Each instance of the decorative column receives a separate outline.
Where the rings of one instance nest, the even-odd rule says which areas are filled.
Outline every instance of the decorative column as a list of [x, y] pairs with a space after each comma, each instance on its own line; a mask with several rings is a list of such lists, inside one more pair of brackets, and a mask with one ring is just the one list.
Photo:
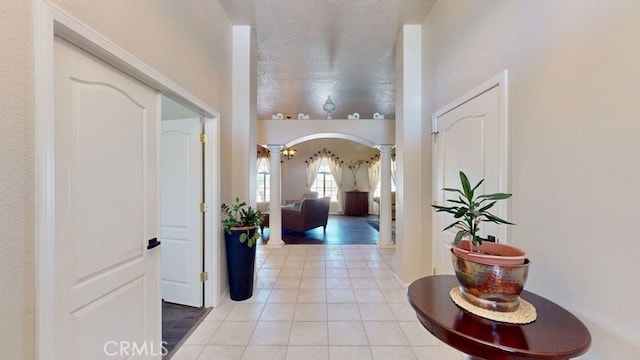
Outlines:
[[267, 245], [269, 247], [281, 248], [284, 244], [282, 239], [281, 192], [281, 153], [282, 145], [277, 145], [268, 145], [270, 153], [270, 198], [269, 221], [269, 239]]
[[380, 155], [381, 171], [379, 222], [379, 237], [378, 246], [382, 248], [389, 248], [395, 246], [392, 237], [391, 185], [391, 153], [394, 145], [379, 145]]

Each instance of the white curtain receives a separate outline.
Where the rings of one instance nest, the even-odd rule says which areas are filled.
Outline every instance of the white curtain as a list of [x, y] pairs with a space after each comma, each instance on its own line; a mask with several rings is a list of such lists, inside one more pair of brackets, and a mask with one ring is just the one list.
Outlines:
[[369, 190], [373, 193], [376, 189], [380, 181], [381, 171], [381, 164], [379, 158], [371, 161], [368, 168], [368, 176]]
[[369, 208], [372, 208], [374, 193], [377, 188], [380, 181], [381, 175], [381, 162], [379, 158], [371, 161], [368, 168], [368, 174], [369, 196], [369, 204], [370, 204]]
[[[265, 152], [258, 152], [256, 169], [258, 170], [256, 175], [260, 175], [260, 173], [270, 173], [270, 163], [269, 154]], [[257, 189], [257, 193], [258, 205], [257, 203], [258, 210], [265, 211], [269, 208], [266, 201], [266, 194], [264, 190], [259, 185]], [[265, 185], [269, 187], [269, 184]]]
[[270, 159], [268, 154], [265, 154], [259, 153], [257, 159], [257, 169], [266, 169], [266, 172], [270, 172]]
[[314, 183], [316, 179], [319, 168], [322, 158], [318, 157], [319, 158], [314, 158], [310, 160], [307, 164], [307, 191], [311, 191], [311, 188]]
[[337, 159], [333, 157], [327, 157], [327, 161], [333, 178], [337, 186], [337, 192], [338, 212], [341, 213], [343, 212], [342, 198], [343, 198], [342, 186], [343, 164]]

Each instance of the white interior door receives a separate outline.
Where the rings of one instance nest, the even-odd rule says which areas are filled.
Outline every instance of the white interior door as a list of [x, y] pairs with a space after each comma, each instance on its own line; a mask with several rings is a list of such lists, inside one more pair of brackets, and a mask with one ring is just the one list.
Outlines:
[[[457, 197], [453, 193], [443, 191], [442, 188], [461, 188], [459, 171], [465, 172], [473, 186], [482, 179], [486, 180], [477, 191], [483, 193], [506, 192], [506, 115], [503, 110], [503, 98], [500, 86], [494, 86], [490, 90], [462, 98], [434, 116], [434, 189], [433, 198], [437, 205], [448, 205], [447, 199]], [[451, 263], [450, 246], [454, 239], [458, 229], [441, 230], [454, 221], [452, 214], [434, 212], [433, 257], [434, 271], [439, 274], [453, 274], [453, 268]], [[502, 242], [506, 241], [506, 226], [499, 227], [491, 223], [484, 223], [481, 227], [481, 236], [494, 235]], [[499, 201], [492, 210], [499, 217], [506, 218], [506, 204]]]
[[203, 200], [203, 148], [200, 138], [202, 125], [199, 118], [187, 119], [162, 121], [162, 180], [161, 201], [162, 205], [161, 234], [163, 247], [162, 258], [162, 297], [165, 301], [197, 307], [203, 306], [203, 287], [199, 277], [203, 269], [203, 217], [199, 207]]
[[[135, 347], [137, 358], [159, 358], [161, 353], [160, 262], [159, 247], [148, 249], [149, 240], [158, 237], [158, 122], [159, 95], [153, 90], [57, 37], [54, 44], [55, 60], [55, 320], [57, 329], [53, 359], [128, 359]], [[120, 344], [125, 344], [129, 352], [123, 351]]]

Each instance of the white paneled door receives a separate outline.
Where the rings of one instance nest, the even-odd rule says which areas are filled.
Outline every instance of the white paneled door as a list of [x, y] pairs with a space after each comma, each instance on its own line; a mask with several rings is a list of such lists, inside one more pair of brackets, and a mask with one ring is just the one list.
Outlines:
[[161, 217], [162, 259], [162, 297], [165, 301], [197, 307], [203, 306], [203, 287], [199, 276], [203, 269], [202, 261], [203, 257], [203, 218], [200, 206], [203, 201], [203, 145], [200, 140], [202, 124], [199, 118], [191, 119], [169, 120], [162, 121], [162, 160], [161, 195], [162, 213]]
[[160, 250], [156, 239], [158, 235], [158, 180], [159, 96], [157, 92], [115, 69], [64, 40], [56, 38], [54, 48], [55, 58], [55, 294], [56, 349], [51, 349], [54, 359], [123, 359], [127, 358], [158, 359], [163, 352], [161, 341]]
[[[482, 179], [486, 180], [477, 191], [484, 193], [506, 192], [506, 115], [504, 111], [502, 89], [499, 84], [486, 91], [481, 91], [478, 95], [469, 96], [434, 115], [434, 189], [433, 198], [437, 205], [447, 205], [446, 199], [458, 197], [454, 193], [442, 191], [443, 188], [460, 188], [459, 171], [464, 171], [474, 185]], [[453, 228], [444, 232], [441, 230], [454, 221], [451, 214], [434, 212], [433, 257], [434, 272], [440, 274], [453, 274], [450, 251], [457, 229]], [[492, 235], [506, 242], [505, 226], [499, 228], [495, 224], [483, 223], [481, 229], [481, 236]], [[502, 218], [506, 218], [506, 208], [504, 202], [499, 202], [494, 208], [492, 212]]]

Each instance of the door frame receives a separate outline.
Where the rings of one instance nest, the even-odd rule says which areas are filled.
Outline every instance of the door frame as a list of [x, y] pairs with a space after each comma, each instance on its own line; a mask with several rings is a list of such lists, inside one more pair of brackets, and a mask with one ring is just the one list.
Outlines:
[[[54, 66], [54, 37], [59, 36], [131, 77], [185, 105], [204, 118], [209, 140], [205, 145], [205, 155], [209, 159], [205, 165], [205, 199], [212, 209], [219, 209], [220, 170], [219, 144], [220, 122], [220, 113], [192, 94], [66, 12], [47, 0], [34, 0], [35, 133], [35, 282], [36, 304], [36, 359], [49, 359], [55, 346], [55, 247], [55, 181]], [[219, 223], [218, 211], [209, 211], [205, 217], [205, 271], [209, 272], [209, 279], [205, 284], [205, 307], [217, 306], [220, 301], [220, 235], [215, 224]], [[160, 111], [160, 102], [158, 102], [158, 115]]]
[[[214, 172], [219, 173], [216, 169], [219, 162], [219, 152], [214, 151], [213, 144], [217, 144], [219, 137], [216, 124], [212, 123], [214, 119], [199, 116], [199, 136], [205, 135], [207, 141], [201, 142], [204, 147], [202, 153], [202, 179], [201, 202], [209, 205], [209, 211], [204, 213], [202, 223], [203, 231], [199, 239], [203, 244], [200, 255], [204, 260], [201, 268], [198, 269], [198, 274], [204, 271], [209, 274], [215, 274], [216, 269], [213, 266], [213, 261], [207, 261], [207, 259], [216, 259], [219, 253], [219, 247], [212, 246], [211, 239], [214, 230], [213, 226], [219, 219], [212, 216], [211, 205], [218, 202], [219, 187], [214, 186], [216, 178], [213, 176]], [[220, 279], [217, 275], [215, 278], [204, 282], [204, 288], [201, 288], [203, 299], [203, 307], [217, 306], [220, 302], [220, 291], [216, 291]], [[160, 125], [160, 146], [162, 146], [162, 125]], [[175, 119], [170, 121], [180, 121], [186, 119]], [[162, 295], [162, 283], [160, 287]]]
[[[498, 189], [502, 192], [509, 192], [510, 187], [509, 170], [509, 147], [508, 88], [508, 70], [506, 69], [496, 75], [434, 112], [432, 116], [432, 163], [435, 168], [437, 161], [437, 153], [436, 144], [434, 138], [437, 134], [437, 126], [439, 118], [479, 96], [497, 87], [499, 100], [498, 113], [499, 145], [499, 160]], [[431, 247], [432, 251], [431, 260], [434, 265], [437, 250], [440, 245], [436, 240], [436, 232], [441, 231], [435, 227], [436, 223], [436, 213], [432, 210], [432, 242]], [[432, 197], [435, 202], [437, 191], [438, 172], [432, 171]], [[500, 239], [502, 243], [508, 243], [509, 228], [507, 229], [504, 236]], [[508, 202], [503, 204], [506, 213], [509, 213]], [[433, 270], [435, 274], [435, 264]]]

